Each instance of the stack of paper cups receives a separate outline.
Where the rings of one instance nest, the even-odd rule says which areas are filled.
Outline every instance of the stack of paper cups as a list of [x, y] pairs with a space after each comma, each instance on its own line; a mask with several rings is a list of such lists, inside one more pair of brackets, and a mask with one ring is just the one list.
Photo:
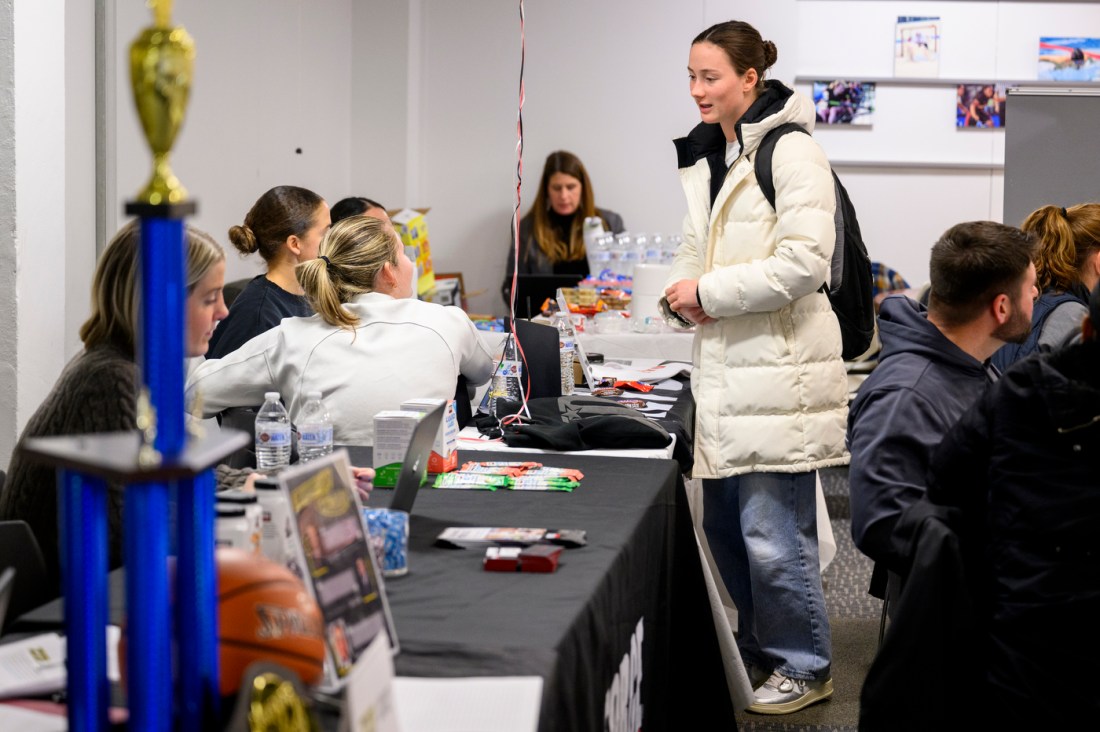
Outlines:
[[636, 265], [634, 272], [630, 310], [631, 320], [635, 325], [641, 322], [646, 318], [660, 318], [657, 303], [663, 293], [663, 288], [669, 276], [671, 269], [671, 264], [656, 264], [647, 262]]

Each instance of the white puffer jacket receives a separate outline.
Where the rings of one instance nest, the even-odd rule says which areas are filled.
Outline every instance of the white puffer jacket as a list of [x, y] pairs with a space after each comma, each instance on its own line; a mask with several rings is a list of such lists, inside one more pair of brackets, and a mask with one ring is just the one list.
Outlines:
[[[818, 290], [828, 277], [835, 235], [834, 222], [835, 197], [829, 162], [820, 147], [809, 135], [786, 134], [777, 143], [772, 161], [777, 205], [773, 211], [757, 184], [753, 167], [756, 149], [767, 130], [793, 121], [812, 131], [815, 115], [809, 100], [770, 80], [766, 90], [738, 125], [744, 151], [729, 170], [711, 209], [710, 199], [711, 170], [703, 151], [694, 164], [682, 157], [693, 146], [677, 140], [681, 153], [681, 178], [688, 204], [683, 243], [677, 254], [668, 283], [697, 278], [703, 310], [718, 321], [697, 328], [693, 346], [692, 388], [696, 403], [693, 477], [714, 478], [754, 472], [804, 472], [848, 463], [845, 441], [847, 389], [839, 326], [826, 295]], [[673, 327], [685, 327], [673, 318], [666, 318]]]

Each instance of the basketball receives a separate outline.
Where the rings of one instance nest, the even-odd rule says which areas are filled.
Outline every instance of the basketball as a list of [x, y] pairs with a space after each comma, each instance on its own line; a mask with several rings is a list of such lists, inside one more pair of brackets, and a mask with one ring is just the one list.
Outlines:
[[279, 664], [295, 672], [304, 684], [313, 685], [321, 681], [325, 654], [322, 614], [299, 579], [283, 565], [240, 549], [218, 548], [215, 558], [218, 580], [219, 634], [221, 693], [225, 696], [237, 693], [244, 670], [253, 662], [263, 660]]

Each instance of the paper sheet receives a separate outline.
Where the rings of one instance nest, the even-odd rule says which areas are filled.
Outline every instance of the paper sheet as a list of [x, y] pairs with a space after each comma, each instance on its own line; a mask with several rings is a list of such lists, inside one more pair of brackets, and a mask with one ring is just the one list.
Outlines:
[[55, 714], [51, 714], [8, 704], [0, 704], [0, 729], [7, 730], [19, 730], [19, 732], [65, 732], [68, 726], [66, 717]]
[[402, 732], [537, 732], [541, 701], [543, 681], [540, 676], [526, 677], [492, 677], [436, 678], [400, 677], [394, 679], [393, 688]]
[[631, 364], [610, 361], [600, 364], [592, 364], [591, 368], [594, 376], [598, 378], [612, 377], [618, 380], [656, 382], [667, 380], [681, 374], [690, 374], [693, 366], [689, 363], [675, 362], [662, 363], [659, 359], [632, 359]]
[[[46, 633], [10, 643], [0, 645], [0, 699], [38, 695], [63, 690], [66, 682], [65, 653], [66, 648], [63, 637], [56, 633]], [[118, 649], [120, 630], [118, 626], [110, 625], [106, 627], [107, 641], [108, 680], [115, 681], [119, 680]]]

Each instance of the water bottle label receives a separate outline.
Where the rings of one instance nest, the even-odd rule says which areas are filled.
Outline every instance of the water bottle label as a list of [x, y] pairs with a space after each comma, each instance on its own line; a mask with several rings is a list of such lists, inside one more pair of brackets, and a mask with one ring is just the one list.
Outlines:
[[518, 378], [521, 374], [522, 369], [520, 361], [504, 360], [500, 362], [495, 375], [501, 377], [514, 377]]
[[299, 434], [299, 446], [314, 446], [318, 447], [331, 445], [333, 438], [333, 429], [331, 425], [310, 425], [310, 426], [302, 428]]
[[289, 425], [281, 425], [261, 426], [257, 425], [257, 430], [256, 440], [258, 445], [265, 447], [289, 447], [291, 442]]
[[561, 337], [559, 341], [559, 350], [564, 351], [572, 352], [574, 347], [574, 339], [571, 337]]
[[611, 252], [607, 250], [598, 250], [593, 253], [593, 260], [596, 262], [607, 262], [611, 260]]

